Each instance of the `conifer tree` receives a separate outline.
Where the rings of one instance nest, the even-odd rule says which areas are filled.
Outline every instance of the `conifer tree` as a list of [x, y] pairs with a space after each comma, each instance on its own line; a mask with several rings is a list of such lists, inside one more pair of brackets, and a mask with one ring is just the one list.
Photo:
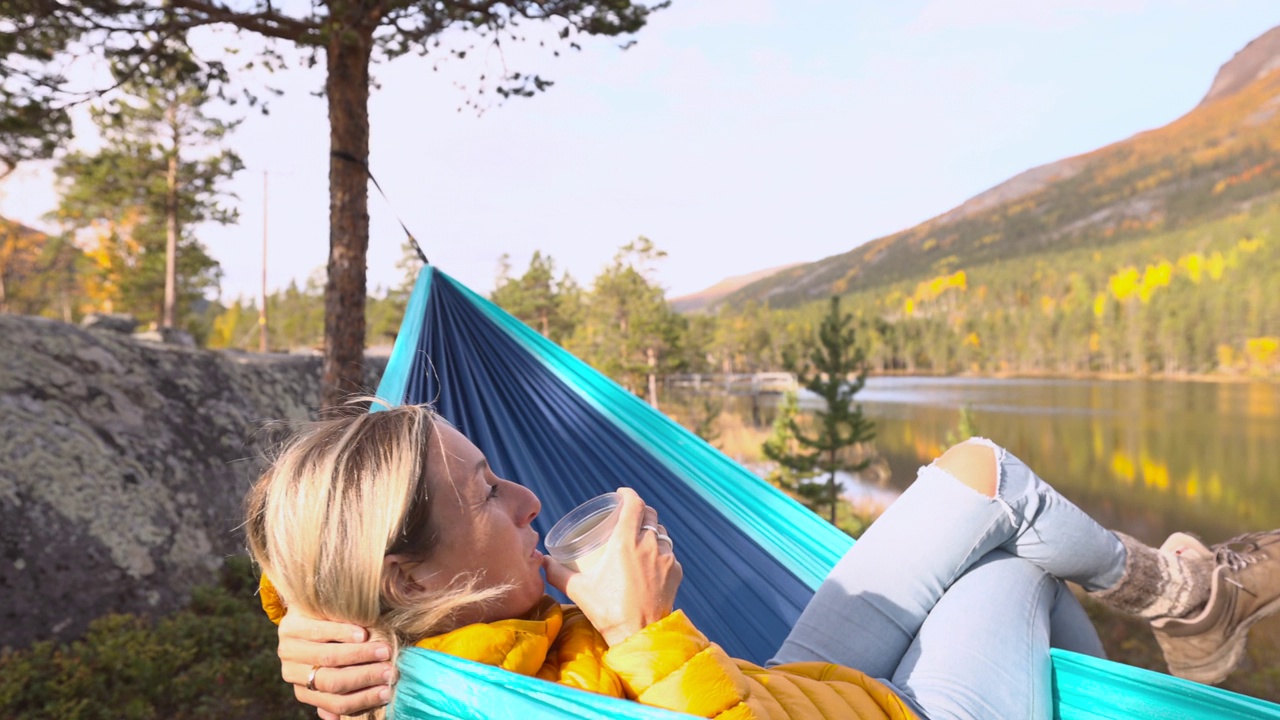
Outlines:
[[835, 524], [840, 487], [835, 475], [839, 471], [857, 472], [869, 466], [869, 458], [854, 463], [845, 459], [846, 451], [858, 444], [874, 440], [874, 423], [864, 417], [860, 406], [854, 403], [855, 394], [865, 385], [866, 370], [863, 352], [857, 345], [850, 315], [840, 313], [839, 296], [831, 298], [830, 309], [820, 324], [816, 346], [811, 351], [806, 366], [797, 368], [794, 359], [788, 363], [797, 373], [800, 384], [825, 400], [825, 409], [815, 412], [814, 433], [810, 433], [800, 426], [794, 415], [788, 421], [789, 430], [802, 450], [793, 452], [775, 448], [770, 457], [795, 472], [827, 475], [826, 483], [804, 482], [796, 490], [813, 506], [830, 505], [830, 523]]
[[[643, 4], [629, 0], [515, 0], [507, 2], [460, 0], [319, 0], [281, 4], [272, 0], [132, 0], [126, 3], [97, 0], [31, 0], [0, 5], [0, 171], [25, 157], [46, 156], [53, 144], [71, 128], [58, 102], [70, 93], [64, 70], [75, 57], [92, 56], [125, 62], [133, 75], [144, 75], [151, 64], [163, 65], [192, 49], [185, 44], [189, 31], [208, 26], [234, 29], [253, 46], [267, 39], [266, 47], [246, 56], [240, 69], [203, 56], [201, 65], [229, 77], [255, 68], [286, 69], [291, 48], [299, 51], [301, 64], [322, 67], [330, 128], [330, 249], [325, 288], [324, 363], [321, 390], [322, 405], [333, 408], [362, 386], [365, 332], [366, 265], [369, 236], [368, 193], [372, 64], [411, 54], [463, 58], [491, 48], [497, 51], [526, 41], [577, 49], [585, 37], [631, 37], [645, 26], [651, 13], [669, 5], [669, 0]], [[483, 74], [467, 105], [485, 107], [488, 97], [529, 97], [554, 84], [539, 73], [508, 68], [504, 59], [502, 73]], [[7, 120], [15, 110], [24, 113], [13, 124]], [[540, 25], [550, 32], [528, 32]], [[228, 57], [242, 49], [228, 48]]]
[[799, 413], [798, 400], [795, 392], [789, 390], [784, 395], [775, 415], [771, 432], [761, 448], [764, 455], [778, 464], [765, 478], [770, 484], [787, 491], [797, 492], [801, 481], [808, 479], [812, 475], [816, 453], [800, 453], [793, 426]]
[[62, 196], [54, 217], [72, 231], [89, 229], [96, 235], [89, 253], [96, 265], [96, 302], [108, 309], [127, 311], [173, 328], [180, 306], [188, 306], [209, 290], [216, 289], [222, 271], [193, 233], [194, 226], [207, 222], [227, 224], [237, 221], [237, 211], [222, 201], [229, 196], [222, 186], [243, 166], [237, 154], [219, 146], [235, 124], [206, 113], [212, 97], [206, 79], [195, 68], [162, 67], [145, 76], [128, 75], [120, 67], [121, 95], [90, 112], [103, 140], [103, 147], [95, 153], [73, 152], [64, 157], [56, 168]]
[[557, 342], [562, 342], [573, 330], [575, 319], [569, 312], [569, 299], [564, 294], [577, 292], [577, 287], [571, 276], [566, 273], [557, 281], [555, 277], [555, 260], [549, 255], [543, 255], [541, 251], [535, 251], [528, 268], [520, 278], [509, 278], [509, 256], [504, 255], [500, 263], [498, 285], [489, 297], [492, 301], [543, 335]]
[[680, 336], [684, 328], [683, 319], [672, 310], [665, 298], [665, 292], [652, 277], [652, 265], [667, 254], [642, 235], [635, 241], [620, 248], [611, 265], [595, 279], [588, 298], [582, 305], [582, 318], [568, 344], [567, 348], [628, 389], [647, 398], [650, 403], [657, 406], [657, 375], [681, 363]]

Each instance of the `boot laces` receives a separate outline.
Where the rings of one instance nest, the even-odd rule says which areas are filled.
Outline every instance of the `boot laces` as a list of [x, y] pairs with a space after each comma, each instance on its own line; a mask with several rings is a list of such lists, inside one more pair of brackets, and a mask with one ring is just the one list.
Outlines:
[[[1231, 539], [1215, 547], [1215, 560], [1218, 565], [1224, 565], [1234, 572], [1238, 572], [1250, 565], [1263, 559], [1259, 542], [1262, 538], [1278, 534], [1280, 530], [1264, 533], [1247, 533]], [[1229, 576], [1223, 579], [1250, 595], [1256, 595], [1237, 580]]]
[[[1225, 565], [1233, 571], [1238, 571], [1259, 560], [1256, 554], [1257, 544], [1250, 540], [1246, 540], [1247, 536], [1241, 536], [1228, 541], [1216, 549], [1215, 556], [1216, 564]], [[1245, 546], [1239, 550], [1231, 546]]]

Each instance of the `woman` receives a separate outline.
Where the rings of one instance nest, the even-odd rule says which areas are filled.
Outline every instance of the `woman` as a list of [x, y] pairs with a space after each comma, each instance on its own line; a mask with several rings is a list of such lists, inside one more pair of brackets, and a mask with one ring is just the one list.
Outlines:
[[[832, 570], [767, 668], [728, 658], [672, 606], [682, 571], [656, 512], [626, 488], [604, 560], [579, 574], [540, 554], [531, 524], [541, 508], [533, 492], [495, 475], [476, 446], [426, 408], [409, 406], [322, 422], [295, 439], [253, 489], [247, 501], [248, 545], [264, 571], [264, 606], [281, 627], [282, 676], [326, 718], [387, 703], [395, 671], [389, 661], [401, 645], [415, 644], [577, 687], [707, 717], [775, 719], [821, 717], [896, 718], [1052, 717], [1049, 646], [1102, 655], [1097, 635], [1063, 581], [1072, 579], [1112, 606], [1151, 619], [1174, 672], [1212, 683], [1238, 663], [1249, 625], [1280, 606], [1280, 532], [1243, 537], [1241, 549], [1209, 547], [1178, 533], [1160, 551], [1102, 528], [1004, 450], [979, 438], [955, 446], [934, 462]], [[543, 574], [577, 604], [563, 608], [543, 595]]]

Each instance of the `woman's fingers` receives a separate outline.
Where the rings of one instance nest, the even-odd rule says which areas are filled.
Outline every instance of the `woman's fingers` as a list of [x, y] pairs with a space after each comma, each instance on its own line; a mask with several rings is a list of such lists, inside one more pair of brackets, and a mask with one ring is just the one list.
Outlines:
[[359, 692], [342, 695], [332, 694], [308, 690], [304, 687], [295, 686], [295, 696], [300, 702], [317, 707], [322, 713], [327, 712], [333, 715], [357, 715], [387, 704], [391, 697], [391, 688], [386, 686], [370, 688]]
[[660, 551], [668, 553], [672, 553], [674, 544], [670, 537], [668, 532], [664, 525], [658, 524], [656, 534]]
[[295, 610], [285, 614], [280, 623], [278, 631], [281, 637], [287, 636], [315, 642], [365, 642], [368, 638], [368, 631], [363, 627], [346, 623], [334, 622], [313, 618]]
[[623, 537], [637, 537], [644, 522], [644, 513], [647, 507], [635, 491], [624, 487], [617, 491], [620, 501], [618, 510], [619, 514], [614, 534]]
[[[319, 666], [316, 670], [313, 685], [316, 691], [326, 694], [344, 695], [394, 683], [396, 679], [394, 666], [390, 663], [376, 663], [372, 664], [344, 667]], [[305, 690], [310, 679], [313, 666], [294, 662], [282, 662], [282, 678], [287, 682]]]
[[340, 715], [351, 715], [385, 705], [391, 695], [390, 686], [396, 679], [394, 666], [389, 662], [391, 648], [384, 642], [368, 640], [368, 631], [360, 626], [316, 619], [297, 612], [287, 612], [278, 629], [278, 654], [281, 660], [281, 674], [283, 679], [294, 686], [295, 697], [300, 701], [317, 707], [319, 716], [327, 720], [335, 720]]
[[658, 524], [658, 515], [655, 509], [646, 505], [643, 516], [642, 530], [646, 530], [651, 527], [656, 527]]
[[579, 573], [567, 568], [559, 562], [549, 555], [543, 555], [543, 567], [548, 583], [565, 594], [569, 596], [568, 586], [571, 578]]
[[390, 649], [385, 643], [376, 641], [359, 643], [315, 642], [283, 636], [279, 639], [278, 654], [282, 661], [300, 663], [308, 667], [316, 665], [331, 668], [343, 668], [390, 660]]

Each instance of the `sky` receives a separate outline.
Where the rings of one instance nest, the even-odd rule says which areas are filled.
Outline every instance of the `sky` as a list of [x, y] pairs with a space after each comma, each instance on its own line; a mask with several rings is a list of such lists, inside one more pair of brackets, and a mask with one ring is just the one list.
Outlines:
[[[700, 290], [730, 276], [833, 255], [931, 218], [1024, 170], [1097, 148], [1174, 120], [1198, 104], [1220, 66], [1249, 41], [1280, 23], [1280, 5], [1273, 0], [910, 0], [674, 0], [623, 51], [613, 39], [591, 39], [556, 58], [533, 42], [506, 51], [473, 53], [463, 62], [407, 56], [373, 68], [379, 86], [371, 100], [371, 167], [391, 202], [370, 189], [369, 288], [399, 284], [403, 218], [436, 266], [481, 293], [491, 291], [504, 252], [518, 274], [538, 249], [587, 286], [623, 245], [644, 234], [668, 254], [654, 274], [672, 297]], [[323, 272], [328, 252], [328, 121], [320, 71], [296, 67], [271, 76], [244, 75], [246, 86], [282, 88], [267, 114], [249, 113], [229, 141], [247, 165], [230, 185], [241, 218], [235, 227], [200, 227], [197, 234], [223, 266], [222, 301], [256, 296], [261, 281], [265, 207], [268, 286], [274, 290]], [[55, 231], [42, 217], [57, 204], [50, 166], [33, 162], [0, 184], [0, 215]], [[546, 93], [475, 112], [465, 108], [478, 76], [505, 68], [538, 71], [556, 82]], [[204, 39], [212, 47], [233, 43], [250, 55], [258, 41], [219, 33]], [[91, 128], [83, 116], [77, 120], [80, 147], [93, 148]]]

